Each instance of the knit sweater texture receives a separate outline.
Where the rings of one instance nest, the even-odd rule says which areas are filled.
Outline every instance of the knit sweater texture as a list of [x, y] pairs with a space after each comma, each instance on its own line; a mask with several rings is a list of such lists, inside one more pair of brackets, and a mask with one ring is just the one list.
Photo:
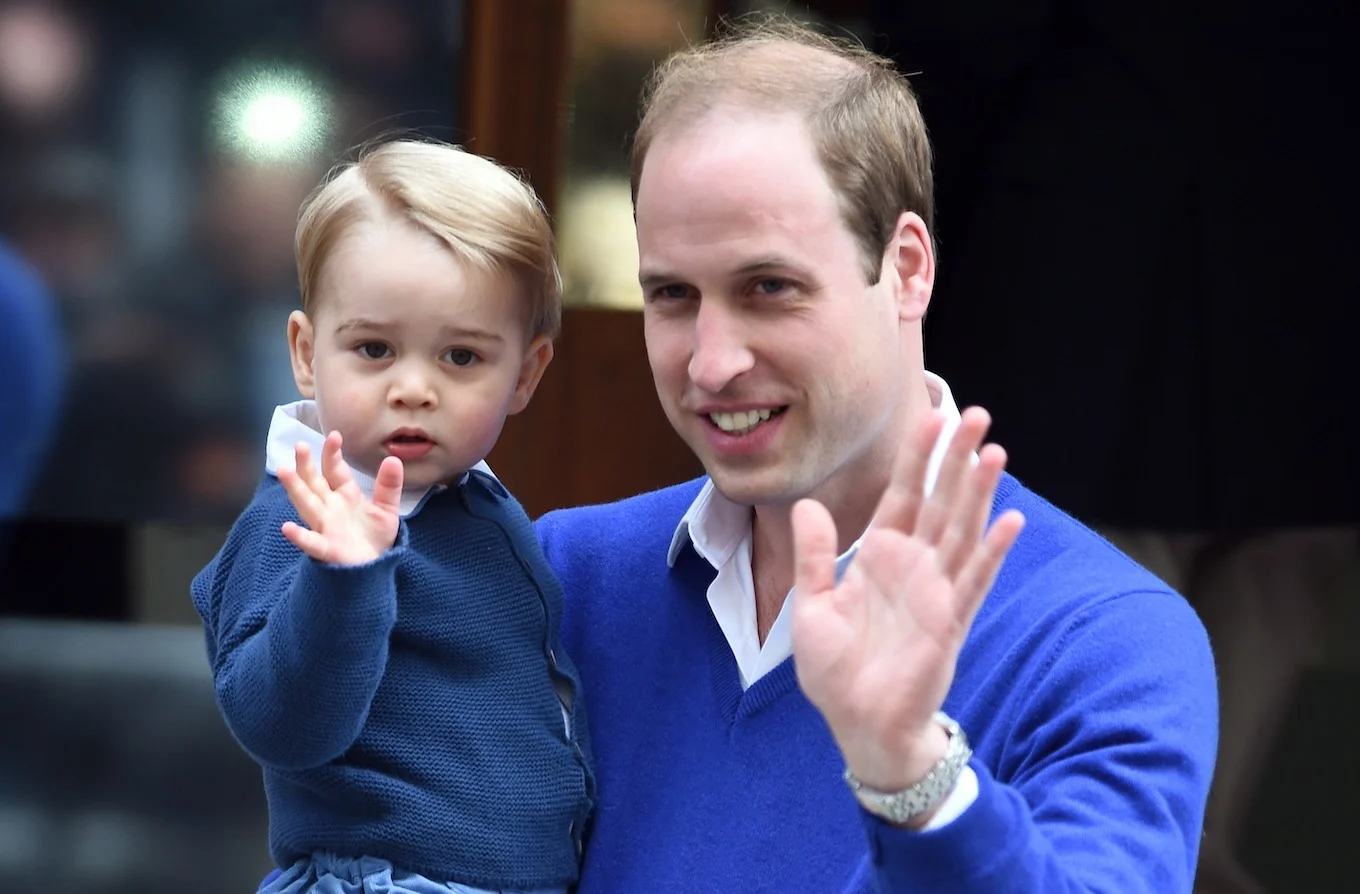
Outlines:
[[218, 701], [231, 732], [263, 768], [273, 859], [282, 867], [318, 852], [383, 858], [410, 872], [484, 888], [541, 888], [575, 881], [581, 840], [592, 800], [593, 781], [578, 674], [557, 641], [562, 596], [521, 507], [493, 477], [474, 471], [462, 484], [429, 494], [417, 512], [402, 521], [396, 546], [366, 566], [342, 567], [314, 562], [285, 540], [279, 527], [298, 517], [279, 481], [268, 475], [215, 558], [192, 582], [193, 601], [203, 619]]
[[578, 894], [633, 892], [884, 894], [1189, 894], [1217, 741], [1216, 685], [1208, 639], [1195, 613], [1181, 597], [1095, 534], [1006, 475], [999, 487], [993, 513], [1016, 507], [1028, 520], [967, 637], [944, 708], [970, 736], [979, 795], [962, 814], [940, 829], [920, 833], [891, 827], [861, 809], [842, 780], [843, 762], [824, 720], [800, 692], [792, 657], [743, 691], [732, 652], [705, 599], [715, 571], [687, 545], [671, 567], [666, 558], [676, 526], [702, 485], [700, 480], [616, 503], [549, 513], [536, 526], [549, 561], [565, 588], [563, 642], [578, 660], [591, 713], [599, 795], [586, 846]]

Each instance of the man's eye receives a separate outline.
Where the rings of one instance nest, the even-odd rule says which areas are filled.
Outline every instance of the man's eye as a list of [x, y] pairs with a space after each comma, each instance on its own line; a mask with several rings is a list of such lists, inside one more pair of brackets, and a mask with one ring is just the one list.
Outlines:
[[458, 366], [467, 366], [472, 364], [477, 358], [475, 354], [471, 351], [466, 349], [451, 349], [447, 354], [448, 362]]
[[654, 294], [656, 298], [672, 300], [686, 299], [690, 293], [689, 287], [683, 284], [671, 284], [660, 287], [656, 290]]
[[758, 280], [756, 284], [756, 289], [763, 294], [771, 295], [777, 294], [787, 288], [788, 284], [786, 280], [771, 278]]
[[386, 358], [390, 354], [390, 350], [388, 346], [379, 342], [368, 342], [360, 344], [357, 348], [358, 352], [367, 359], [377, 360]]

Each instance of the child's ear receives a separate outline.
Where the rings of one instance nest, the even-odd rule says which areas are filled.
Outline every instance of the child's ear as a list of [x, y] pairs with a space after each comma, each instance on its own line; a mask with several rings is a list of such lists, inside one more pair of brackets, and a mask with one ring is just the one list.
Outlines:
[[299, 393], [306, 399], [315, 399], [314, 360], [314, 330], [312, 322], [304, 312], [297, 310], [291, 313], [288, 320], [288, 340], [292, 370]]
[[554, 356], [553, 340], [547, 335], [539, 335], [532, 340], [526, 351], [509, 409], [511, 415], [518, 414], [527, 407], [546, 369]]

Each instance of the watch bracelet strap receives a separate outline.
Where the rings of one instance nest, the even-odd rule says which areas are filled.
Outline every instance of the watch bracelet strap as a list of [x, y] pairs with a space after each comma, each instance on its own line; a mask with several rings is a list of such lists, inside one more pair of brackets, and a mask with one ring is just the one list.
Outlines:
[[845, 781], [863, 807], [873, 813], [898, 824], [908, 822], [938, 806], [954, 788], [959, 777], [973, 754], [966, 736], [956, 722], [942, 712], [935, 712], [933, 719], [944, 728], [949, 737], [949, 744], [945, 754], [919, 782], [905, 789], [894, 792], [884, 792], [865, 785], [847, 768], [844, 774]]

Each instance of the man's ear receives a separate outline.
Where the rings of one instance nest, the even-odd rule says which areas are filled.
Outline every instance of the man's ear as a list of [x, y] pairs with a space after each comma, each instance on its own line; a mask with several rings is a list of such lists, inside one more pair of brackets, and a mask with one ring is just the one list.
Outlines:
[[900, 215], [884, 256], [882, 275], [892, 283], [900, 317], [903, 321], [918, 322], [924, 318], [932, 293], [935, 274], [934, 252], [930, 234], [922, 218], [914, 212], [905, 212]]
[[547, 335], [539, 335], [531, 341], [526, 351], [509, 409], [511, 415], [520, 413], [527, 407], [542, 377], [554, 355], [554, 347], [551, 337]]
[[314, 331], [312, 322], [304, 312], [295, 309], [288, 318], [288, 339], [291, 365], [296, 385], [300, 394], [307, 399], [315, 399], [314, 356], [315, 352]]

